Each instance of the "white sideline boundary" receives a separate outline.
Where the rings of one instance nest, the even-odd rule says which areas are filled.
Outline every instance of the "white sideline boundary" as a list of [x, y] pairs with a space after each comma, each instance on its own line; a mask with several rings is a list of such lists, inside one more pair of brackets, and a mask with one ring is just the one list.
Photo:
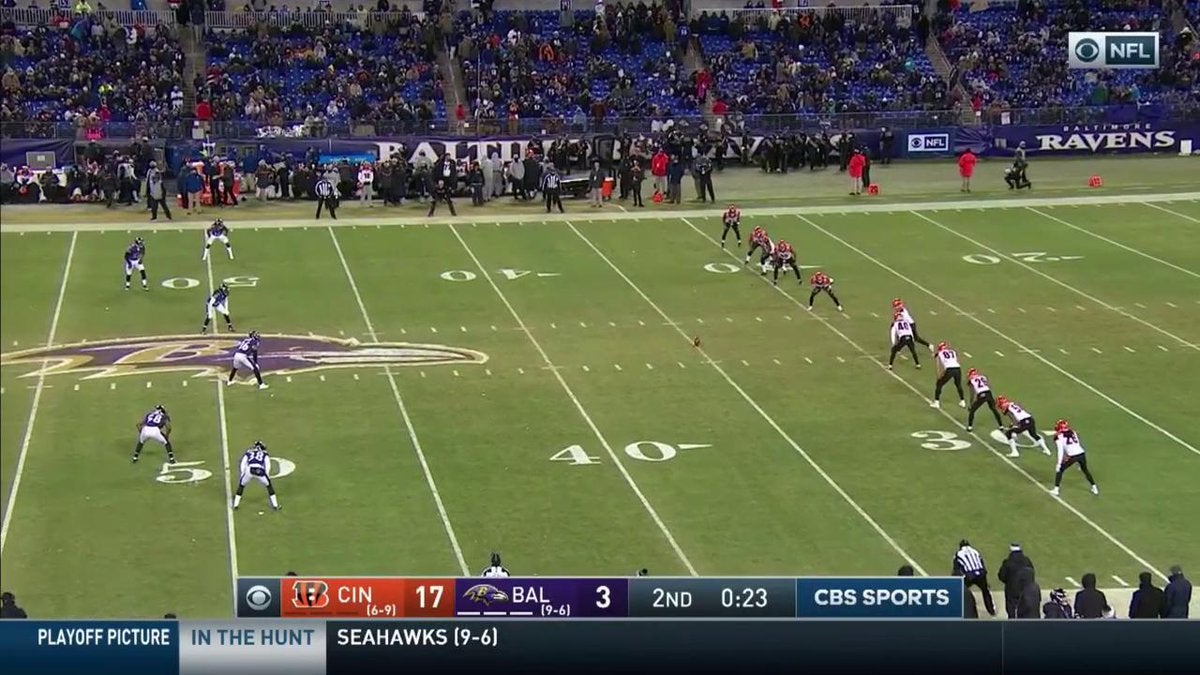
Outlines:
[[[887, 213], [902, 214], [915, 211], [1022, 209], [1033, 207], [1120, 205], [1144, 204], [1152, 207], [1157, 203], [1200, 200], [1200, 192], [1136, 195], [1100, 195], [1011, 199], [986, 199], [974, 201], [893, 202], [799, 207], [749, 207], [741, 210], [744, 216], [755, 217], [814, 215], [836, 215], [860, 213]], [[500, 224], [613, 221], [668, 220], [710, 217], [717, 211], [713, 209], [667, 210], [640, 210], [636, 212], [592, 211], [547, 214], [535, 211], [505, 214], [482, 214], [474, 221], [466, 212], [462, 218], [405, 216], [359, 217], [347, 215], [335, 221], [318, 221], [305, 218], [273, 219], [241, 221], [237, 229], [288, 229], [314, 227], [340, 228], [366, 226], [448, 225], [481, 222]], [[0, 233], [22, 233], [97, 231], [137, 231], [185, 227], [204, 228], [212, 221], [207, 219], [174, 221], [168, 227], [158, 222], [119, 223], [73, 222], [49, 223], [12, 223], [13, 218], [0, 218]]]

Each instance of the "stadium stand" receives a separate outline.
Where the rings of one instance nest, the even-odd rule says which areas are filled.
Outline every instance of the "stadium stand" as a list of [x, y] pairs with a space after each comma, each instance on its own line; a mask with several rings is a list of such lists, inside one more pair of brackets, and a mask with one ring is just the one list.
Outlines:
[[275, 127], [302, 120], [310, 130], [318, 131], [331, 121], [390, 122], [400, 129], [415, 130], [423, 123], [445, 117], [444, 76], [436, 65], [436, 53], [440, 40], [438, 29], [430, 15], [404, 10], [400, 12], [337, 14], [313, 26], [307, 23], [257, 22], [242, 30], [211, 30], [206, 31], [207, 69], [202, 81], [196, 81], [197, 96], [210, 104], [214, 121], [245, 120]]
[[77, 4], [75, 13], [46, 11], [46, 22], [35, 27], [18, 27], [12, 20], [0, 25], [0, 58], [3, 62], [3, 73], [0, 77], [0, 127], [5, 135], [50, 136], [57, 132], [56, 127], [69, 126], [81, 137], [101, 138], [109, 126], [119, 125], [124, 136], [145, 135], [177, 120], [183, 111], [184, 53], [169, 25], [118, 24], [112, 16], [98, 17]]
[[750, 115], [808, 112], [848, 112], [950, 108], [945, 85], [926, 55], [914, 25], [916, 14], [908, 4], [892, 8], [769, 10], [753, 9], [700, 15], [696, 20], [700, 42], [714, 76], [721, 103]]
[[515, 133], [524, 118], [562, 117], [571, 128], [582, 131], [617, 116], [650, 116], [699, 115], [700, 105], [694, 76], [685, 69], [682, 58], [688, 47], [687, 26], [676, 7], [613, 4], [605, 6], [602, 16], [595, 11], [463, 12], [458, 15], [452, 49], [461, 69], [472, 116], [483, 126], [502, 127]]
[[[1180, 102], [1197, 96], [1194, 90], [1200, 70], [1200, 61], [1192, 59], [1193, 37], [1190, 31], [1177, 33], [1170, 16], [1181, 7], [1174, 1], [1142, 0], [1024, 0], [976, 11], [978, 4], [953, 7], [946, 3], [940, 21], [939, 40], [948, 57], [956, 64], [977, 116], [986, 108], [1057, 108], [1073, 106], [1099, 106], [1121, 103]], [[1068, 31], [1158, 31], [1163, 35], [1159, 70], [1070, 71], [1067, 67], [1066, 41]]]

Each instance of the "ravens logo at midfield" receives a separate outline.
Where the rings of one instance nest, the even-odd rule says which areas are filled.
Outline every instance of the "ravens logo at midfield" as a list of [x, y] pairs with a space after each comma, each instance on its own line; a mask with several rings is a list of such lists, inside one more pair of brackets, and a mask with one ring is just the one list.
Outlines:
[[463, 595], [463, 597], [488, 606], [496, 602], [507, 602], [510, 598], [505, 592], [490, 584], [476, 584], [467, 590]]

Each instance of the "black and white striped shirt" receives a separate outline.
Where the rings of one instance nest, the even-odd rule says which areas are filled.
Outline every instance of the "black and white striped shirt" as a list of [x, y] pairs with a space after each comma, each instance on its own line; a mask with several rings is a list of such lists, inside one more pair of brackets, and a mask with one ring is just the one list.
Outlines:
[[314, 187], [314, 192], [319, 199], [328, 199], [335, 196], [335, 187], [332, 182], [326, 179], [319, 179]]
[[542, 180], [542, 186], [543, 190], [555, 190], [559, 188], [560, 178], [557, 173], [550, 172], [545, 175]]
[[985, 572], [985, 564], [981, 554], [977, 550], [970, 546], [964, 546], [959, 549], [955, 555], [955, 568], [965, 576], [971, 577], [976, 576]]
[[481, 573], [481, 577], [490, 578], [498, 578], [509, 577], [510, 575], [509, 571], [505, 568], [501, 566], [489, 566]]

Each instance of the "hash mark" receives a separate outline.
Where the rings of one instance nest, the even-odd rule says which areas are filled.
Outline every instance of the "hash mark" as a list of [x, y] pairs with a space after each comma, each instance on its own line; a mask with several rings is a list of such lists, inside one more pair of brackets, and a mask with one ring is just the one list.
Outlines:
[[582, 328], [586, 328], [588, 327], [586, 323], [581, 321], [580, 323], [580, 327]]
[[426, 372], [422, 370], [423, 371], [419, 371], [420, 373], [420, 377], [422, 378], [426, 378]]
[[490, 328], [493, 331], [498, 331], [497, 326], [493, 325], [491, 325]]
[[[75, 384], [73, 388], [74, 391], [78, 391], [80, 390], [80, 386], [79, 384]], [[2, 393], [2, 389], [0, 389], [0, 393]]]
[[808, 357], [804, 357], [804, 360], [809, 364], [813, 364], [813, 361]]
[[645, 365], [648, 370], [653, 370], [653, 365], [649, 363], [646, 363]]
[[937, 314], [936, 310], [932, 310], [932, 309], [928, 311], [929, 314], [933, 316], [936, 316]]
[[613, 364], [616, 371], [622, 371], [622, 366], [621, 368], [620, 364]]
[[878, 313], [874, 312], [870, 312], [871, 316], [874, 318], [880, 318], [880, 316]]
[[152, 383], [151, 381], [147, 381], [146, 384], [146, 388], [148, 389], [152, 387]]
[[637, 323], [641, 326], [645, 326], [646, 325], [644, 321], [639, 319]]
[[1139, 302], [1134, 302], [1135, 306], [1142, 309], [1146, 309], [1148, 307], [1144, 304]]
[[1076, 309], [1080, 311], [1086, 311], [1086, 307], [1077, 304], [1076, 306], [1075, 304]]
[[696, 321], [700, 324], [704, 324], [704, 320], [701, 318], [697, 318]]
[[748, 361], [743, 359], [741, 362], [743, 365], [744, 366], [748, 366], [750, 365]]
[[114, 383], [110, 383], [110, 390], [115, 390], [117, 386], [115, 382]]
[[841, 363], [845, 363], [845, 359], [843, 357], [839, 356], [837, 356], [836, 359]]
[[793, 320], [793, 317], [789, 314], [785, 314], [784, 316], [785, 320]]
[[1102, 354], [1102, 352], [1100, 349], [1093, 347], [1090, 349], [1097, 354]]
[[1124, 346], [1124, 348], [1127, 352], [1131, 353], [1135, 353], [1135, 350], [1127, 346]]
[[963, 351], [964, 355], [968, 358], [973, 358], [971, 354], [969, 352]]
[[319, 376], [319, 380], [323, 382], [326, 381], [326, 376], [322, 374], [320, 375]]
[[1026, 313], [1026, 311], [1024, 308], [1018, 307], [1017, 310], [1021, 313]]
[[677, 362], [677, 364], [681, 369], [685, 369], [686, 367], [684, 363], [682, 362]]
[[485, 374], [486, 376], [490, 376], [492, 375], [492, 371], [489, 369], [485, 369]]
[[990, 308], [986, 308], [986, 311], [989, 313], [994, 314], [996, 313], [994, 309]]
[[434, 333], [437, 333], [438, 331], [436, 327], [431, 327], [431, 331]]
[[1158, 345], [1158, 347], [1161, 351], [1166, 352], [1170, 351], [1168, 349], [1168, 348], [1162, 345]]
[[460, 330], [464, 333], [467, 332], [467, 328], [464, 326], [460, 326]]
[[994, 350], [994, 352], [997, 356], [1002, 357], [1004, 357], [1004, 354], [998, 350]]
[[1073, 588], [1079, 588], [1080, 586], [1076, 580], [1069, 576], [1064, 578], [1070, 583]]
[[763, 322], [763, 320], [761, 317], [757, 316], [756, 315], [755, 320], [758, 322]]
[[289, 375], [284, 377], [286, 382], [291, 383], [292, 381], [292, 376]]
[[610, 327], [616, 327], [617, 325], [615, 322], [611, 321], [608, 322], [608, 323]]
[[585, 372], [590, 372], [590, 370], [589, 366], [583, 364], [582, 369]]
[[400, 328], [400, 333], [403, 334], [407, 334], [406, 329], [402, 328]]
[[183, 388], [188, 386], [188, 380], [185, 379], [182, 383]]
[[1046, 309], [1051, 312], [1056, 312], [1057, 310], [1053, 307], [1051, 307], [1047, 306]]
[[1114, 580], [1123, 587], [1128, 587], [1128, 585], [1123, 579], [1116, 575], [1111, 575]]
[[353, 375], [353, 379], [356, 381], [360, 380], [360, 378], [359, 374], [355, 373]]
[[776, 365], [782, 365], [780, 361], [777, 359], [772, 359], [773, 363]]
[[557, 327], [556, 323], [551, 322], [550, 327], [553, 329], [557, 329]]
[[452, 372], [455, 377], [459, 377], [460, 375], [459, 371], [457, 370], [453, 370]]
[[1175, 303], [1168, 301], [1164, 304], [1172, 308], [1176, 308], [1178, 307]]
[[1065, 355], [1070, 353], [1065, 349], [1061, 348], [1058, 350], [1063, 354]]
[[519, 374], [525, 374], [525, 372], [523, 368], [519, 367], [517, 369]]
[[730, 317], [725, 317], [725, 321], [729, 323], [733, 323], [735, 321]]

